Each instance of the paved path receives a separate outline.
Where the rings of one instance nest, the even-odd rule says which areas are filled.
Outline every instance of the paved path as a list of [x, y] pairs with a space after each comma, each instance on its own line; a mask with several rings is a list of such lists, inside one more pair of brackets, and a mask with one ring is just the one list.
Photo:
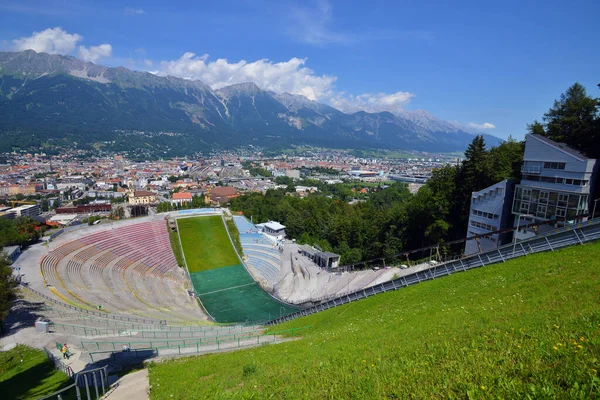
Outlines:
[[103, 398], [109, 400], [145, 400], [149, 399], [149, 385], [148, 370], [144, 369], [126, 375], [120, 378], [117, 382], [117, 387]]

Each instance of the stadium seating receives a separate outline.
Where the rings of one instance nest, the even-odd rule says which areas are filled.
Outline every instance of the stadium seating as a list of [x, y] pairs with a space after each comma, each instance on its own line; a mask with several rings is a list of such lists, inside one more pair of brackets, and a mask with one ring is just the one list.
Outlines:
[[240, 234], [240, 240], [244, 254], [247, 257], [246, 264], [254, 268], [269, 285], [273, 285], [277, 280], [281, 267], [281, 255], [275, 242], [259, 232], [258, 228], [249, 221], [244, 216], [234, 216], [233, 220]]
[[115, 312], [131, 313], [159, 319], [184, 319], [201, 317], [201, 312], [194, 299], [189, 298], [184, 288], [186, 280], [183, 273], [177, 265], [170, 243], [166, 223], [160, 219], [111, 229], [92, 234], [64, 244], [48, 252], [41, 262], [41, 272], [47, 284], [53, 286], [53, 292], [64, 299], [88, 306], [102, 305], [108, 310]]

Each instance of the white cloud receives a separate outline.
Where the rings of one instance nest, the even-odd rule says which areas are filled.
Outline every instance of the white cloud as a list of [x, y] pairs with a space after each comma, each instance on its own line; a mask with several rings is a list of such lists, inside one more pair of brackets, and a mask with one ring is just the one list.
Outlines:
[[150, 67], [154, 66], [153, 65], [153, 61], [149, 59], [144, 59], [143, 61], [145, 66]]
[[78, 42], [84, 38], [81, 35], [68, 33], [60, 27], [54, 27], [39, 32], [35, 32], [29, 37], [25, 37], [13, 40], [13, 48], [18, 51], [30, 49], [39, 52], [44, 52], [54, 54], [67, 54], [74, 50]]
[[356, 41], [358, 36], [346, 32], [336, 31], [333, 27], [333, 9], [330, 3], [325, 0], [319, 0], [314, 7], [294, 7], [290, 9], [288, 14], [289, 22], [286, 28], [289, 34], [299, 41], [305, 43], [313, 45], [338, 44], [348, 44]]
[[84, 46], [80, 46], [78, 55], [80, 59], [91, 62], [95, 63], [101, 58], [111, 57], [112, 53], [112, 46], [109, 44], [102, 44], [98, 46], [92, 46], [88, 48]]
[[130, 16], [136, 15], [140, 15], [145, 14], [145, 10], [141, 9], [142, 8], [136, 9], [137, 8], [126, 7], [124, 11], [124, 14]]
[[343, 93], [339, 93], [335, 94], [329, 99], [329, 103], [334, 107], [348, 113], [360, 111], [375, 112], [388, 111], [394, 113], [401, 112], [415, 95], [409, 92], [397, 92], [392, 94], [380, 93], [367, 93], [355, 96]]
[[336, 77], [327, 75], [316, 75], [313, 70], [304, 66], [307, 60], [294, 57], [287, 61], [276, 63], [266, 59], [249, 62], [242, 60], [231, 64], [225, 59], [219, 59], [209, 62], [207, 54], [200, 56], [188, 52], [178, 59], [173, 61], [162, 61], [156, 73], [160, 75], [171, 75], [188, 79], [198, 79], [214, 88], [218, 88], [236, 83], [253, 82], [263, 89], [278, 92], [286, 92], [303, 95], [312, 100], [321, 100], [329, 95]]
[[484, 130], [493, 129], [497, 127], [493, 124], [488, 122], [481, 123], [483, 124], [478, 124], [471, 122], [467, 125], [470, 127], [476, 129]]
[[[232, 63], [225, 59], [218, 59], [214, 61], [209, 61], [209, 55], [196, 56], [194, 53], [188, 52], [178, 59], [171, 61], [161, 61], [157, 69], [151, 72], [163, 76], [170, 75], [187, 79], [200, 80], [215, 89], [236, 83], [253, 82], [263, 89], [280, 93], [285, 92], [302, 95], [310, 99], [328, 104], [345, 112], [355, 112], [361, 110], [372, 112], [389, 111], [395, 113], [401, 111], [408, 102], [413, 98], [414, 94], [408, 92], [384, 93], [370, 93], [355, 95], [337, 91], [334, 85], [337, 80], [336, 76], [324, 74], [319, 76], [311, 69], [306, 67], [307, 59], [295, 57], [283, 62], [274, 62], [267, 59], [263, 59], [252, 62], [244, 60]], [[144, 60], [148, 67], [153, 65]]]

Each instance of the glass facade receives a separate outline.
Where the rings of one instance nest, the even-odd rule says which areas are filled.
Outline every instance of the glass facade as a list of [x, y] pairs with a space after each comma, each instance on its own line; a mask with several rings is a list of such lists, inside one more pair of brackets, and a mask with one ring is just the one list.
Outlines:
[[529, 214], [541, 219], [560, 219], [565, 218], [569, 220], [573, 219], [578, 215], [587, 213], [588, 194], [575, 194], [527, 187], [517, 186], [515, 193], [512, 210], [513, 214]]

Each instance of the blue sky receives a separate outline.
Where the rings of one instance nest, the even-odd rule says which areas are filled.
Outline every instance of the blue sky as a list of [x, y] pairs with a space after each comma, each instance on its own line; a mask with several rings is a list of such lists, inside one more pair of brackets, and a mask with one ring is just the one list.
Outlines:
[[442, 119], [485, 128], [486, 132], [504, 138], [510, 135], [522, 139], [526, 124], [542, 116], [556, 98], [576, 81], [582, 83], [591, 95], [600, 97], [600, 22], [600, 1], [377, 1], [335, 1], [331, 0], [277, 1], [240, 0], [202, 1], [48, 1], [4, 0], [0, 3], [0, 46], [4, 51], [29, 48], [81, 57], [97, 63], [203, 80], [214, 88], [251, 79], [265, 89], [298, 93], [344, 110], [391, 111], [423, 109]]

